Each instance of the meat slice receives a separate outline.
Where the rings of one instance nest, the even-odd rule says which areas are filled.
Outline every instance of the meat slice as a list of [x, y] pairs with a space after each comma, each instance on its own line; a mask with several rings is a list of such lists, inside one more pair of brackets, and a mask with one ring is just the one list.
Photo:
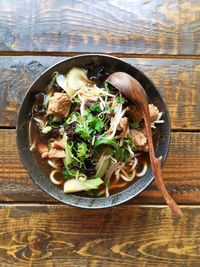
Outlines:
[[66, 157], [65, 156], [64, 144], [63, 140], [58, 140], [60, 141], [54, 141], [51, 145], [51, 149], [49, 149], [47, 144], [38, 144], [37, 147], [38, 151], [41, 153], [41, 157], [44, 158], [52, 158], [57, 159]]
[[51, 143], [51, 147], [57, 149], [64, 149], [65, 148], [65, 144], [63, 139], [59, 140], [55, 140], [55, 141]]
[[128, 124], [128, 118], [126, 117], [122, 117], [124, 118], [121, 118], [119, 125], [121, 127], [124, 137], [125, 135], [127, 130]]
[[65, 156], [65, 151], [60, 149], [51, 148], [48, 153], [48, 158], [64, 158]]
[[65, 151], [63, 149], [59, 149], [51, 148], [49, 151], [41, 153], [41, 157], [44, 158], [51, 158], [55, 159], [64, 158], [65, 156]]
[[158, 108], [154, 105], [153, 104], [149, 104], [149, 110], [151, 122], [155, 121], [158, 116], [159, 112]]
[[67, 117], [68, 114], [71, 106], [71, 100], [66, 93], [61, 93], [55, 92], [53, 96], [49, 98], [48, 110], [47, 113], [50, 114], [54, 115], [58, 117]]
[[134, 130], [136, 129], [131, 129], [130, 132], [132, 139], [132, 140], [136, 147], [138, 151], [143, 151], [148, 152], [148, 145], [147, 138], [143, 132], [142, 131]]
[[[134, 105], [130, 105], [127, 110], [127, 113], [130, 118], [135, 122], [140, 122], [143, 118], [142, 112], [141, 112], [140, 108]], [[149, 106], [149, 110], [151, 122], [155, 121], [159, 113], [159, 112], [158, 108], [154, 105], [152, 104], [147, 105]]]
[[143, 118], [142, 112], [141, 112], [140, 108], [135, 105], [130, 105], [129, 107], [128, 105], [127, 112], [128, 116], [135, 122], [140, 122]]
[[44, 158], [46, 158], [48, 155], [48, 149], [49, 151], [48, 146], [49, 145], [40, 143], [38, 144], [37, 145], [37, 150], [41, 153], [41, 157]]
[[122, 118], [121, 119], [118, 126], [117, 130], [121, 131], [119, 135], [115, 136], [116, 141], [117, 139], [121, 139], [123, 136], [124, 138], [127, 132], [128, 124], [128, 118], [126, 117], [124, 117]]

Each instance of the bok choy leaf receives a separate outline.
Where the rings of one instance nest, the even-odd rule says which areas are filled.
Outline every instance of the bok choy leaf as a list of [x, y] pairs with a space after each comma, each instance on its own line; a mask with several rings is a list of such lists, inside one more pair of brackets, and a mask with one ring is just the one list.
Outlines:
[[96, 179], [91, 179], [83, 181], [81, 181], [78, 179], [72, 179], [65, 182], [64, 187], [64, 193], [71, 193], [83, 191], [88, 191], [92, 189], [96, 189], [104, 182], [99, 178], [94, 178]]

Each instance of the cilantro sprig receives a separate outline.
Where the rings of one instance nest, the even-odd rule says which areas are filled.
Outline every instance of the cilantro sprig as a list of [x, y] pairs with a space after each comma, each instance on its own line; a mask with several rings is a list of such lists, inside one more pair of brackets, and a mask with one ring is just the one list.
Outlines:
[[86, 141], [91, 135], [92, 134], [100, 133], [103, 132], [104, 128], [104, 122], [100, 118], [93, 116], [90, 110], [85, 110], [84, 116], [80, 116], [77, 118], [77, 122], [78, 122], [76, 126], [75, 131], [82, 139]]

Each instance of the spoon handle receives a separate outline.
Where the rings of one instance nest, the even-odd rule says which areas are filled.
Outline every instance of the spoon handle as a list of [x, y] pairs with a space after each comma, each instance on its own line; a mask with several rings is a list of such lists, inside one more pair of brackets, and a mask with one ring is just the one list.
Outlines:
[[143, 110], [143, 114], [148, 141], [149, 151], [150, 160], [153, 172], [155, 176], [155, 180], [160, 192], [173, 213], [180, 217], [184, 216], [183, 215], [182, 211], [170, 195], [167, 190], [165, 185], [163, 181], [161, 169], [161, 163], [160, 159], [156, 158], [155, 155], [153, 143], [152, 138], [152, 134], [150, 120], [149, 110], [147, 110], [144, 106]]

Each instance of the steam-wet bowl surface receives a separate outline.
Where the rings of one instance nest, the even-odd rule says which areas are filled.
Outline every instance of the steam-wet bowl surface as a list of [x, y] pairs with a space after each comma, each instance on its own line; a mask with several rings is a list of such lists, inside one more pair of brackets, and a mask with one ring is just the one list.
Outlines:
[[140, 71], [134, 67], [118, 58], [106, 55], [91, 55], [83, 55], [70, 58], [54, 65], [41, 74], [29, 89], [26, 94], [21, 105], [18, 117], [17, 126], [17, 144], [20, 156], [23, 163], [28, 172], [36, 184], [37, 184], [47, 193], [56, 199], [64, 203], [74, 206], [84, 208], [89, 208], [93, 209], [98, 208], [105, 208], [120, 204], [131, 199], [136, 196], [141, 192], [153, 181], [154, 177], [151, 170], [150, 165], [146, 174], [141, 178], [127, 188], [115, 194], [108, 197], [92, 198], [63, 193], [62, 189], [53, 184], [50, 180], [42, 171], [34, 157], [33, 153], [29, 149], [29, 136], [28, 132], [30, 115], [34, 102], [34, 95], [40, 91], [47, 87], [52, 78], [52, 74], [56, 71], [60, 73], [66, 74], [71, 68], [76, 67], [85, 68], [92, 64], [105, 66], [110, 73], [119, 71], [126, 72], [139, 81], [145, 90], [150, 102], [156, 105], [159, 110], [163, 112], [163, 119], [166, 123], [161, 124], [157, 127], [158, 133], [158, 137], [155, 148], [155, 153], [157, 157], [162, 156], [162, 165], [167, 157], [170, 141], [170, 121], [166, 105], [158, 90], [152, 82]]

